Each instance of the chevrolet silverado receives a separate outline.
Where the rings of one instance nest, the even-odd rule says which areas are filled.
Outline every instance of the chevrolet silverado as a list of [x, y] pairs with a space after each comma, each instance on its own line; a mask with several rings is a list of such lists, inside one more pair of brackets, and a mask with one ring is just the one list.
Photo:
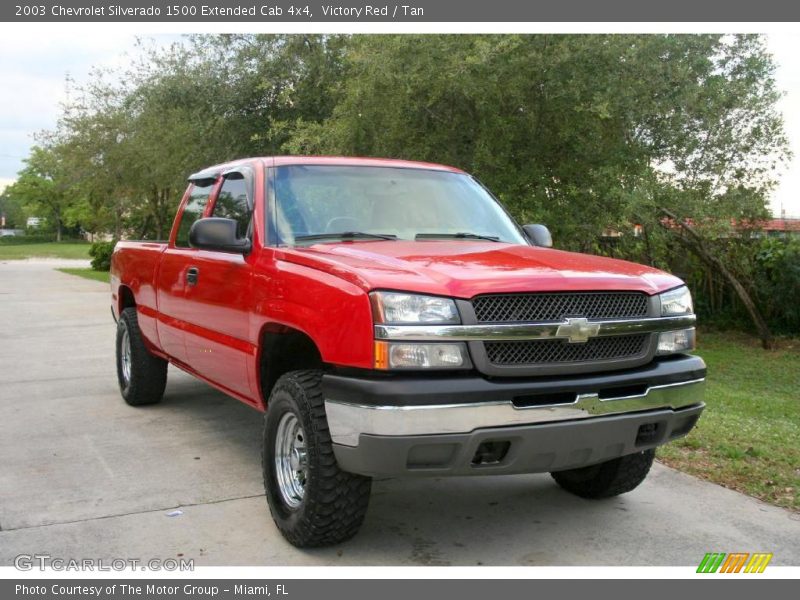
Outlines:
[[705, 364], [694, 355], [695, 319], [690, 292], [679, 278], [649, 267], [613, 259], [556, 250], [544, 225], [519, 226], [480, 182], [456, 168], [396, 160], [317, 157], [250, 158], [207, 168], [190, 177], [167, 242], [120, 241], [112, 256], [112, 311], [117, 322], [117, 374], [123, 400], [134, 407], [159, 402], [164, 394], [169, 363], [264, 413], [262, 462], [267, 501], [276, 526], [291, 543], [301, 547], [334, 544], [355, 536], [366, 515], [372, 477], [549, 473], [563, 489], [586, 498], [604, 498], [631, 491], [648, 475], [656, 447], [690, 432], [702, 411]]

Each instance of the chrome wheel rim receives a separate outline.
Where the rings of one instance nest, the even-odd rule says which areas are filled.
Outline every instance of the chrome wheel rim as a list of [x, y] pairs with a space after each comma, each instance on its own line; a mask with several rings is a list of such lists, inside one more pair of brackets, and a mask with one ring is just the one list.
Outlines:
[[131, 374], [131, 352], [130, 335], [126, 327], [123, 331], [122, 338], [120, 344], [120, 357], [121, 369], [123, 380], [126, 385], [130, 382]]
[[277, 479], [277, 485], [283, 501], [288, 507], [297, 508], [303, 503], [307, 479], [308, 465], [305, 435], [298, 419], [293, 413], [285, 413], [281, 419], [278, 425], [275, 441], [275, 463]]

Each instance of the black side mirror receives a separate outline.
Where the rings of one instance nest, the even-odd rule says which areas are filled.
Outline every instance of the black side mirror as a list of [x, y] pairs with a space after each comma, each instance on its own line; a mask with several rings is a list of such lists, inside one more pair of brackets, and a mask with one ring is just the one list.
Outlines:
[[523, 226], [523, 230], [532, 244], [536, 246], [549, 248], [552, 247], [553, 243], [551, 234], [549, 230], [545, 225], [539, 224], [528, 224]]
[[245, 254], [251, 250], [251, 244], [249, 239], [237, 237], [237, 221], [233, 219], [214, 217], [198, 219], [192, 225], [189, 232], [189, 244], [195, 248]]

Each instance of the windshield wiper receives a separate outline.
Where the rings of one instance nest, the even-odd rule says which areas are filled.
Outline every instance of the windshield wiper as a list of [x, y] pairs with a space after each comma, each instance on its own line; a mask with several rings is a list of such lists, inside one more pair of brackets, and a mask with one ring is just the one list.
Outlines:
[[465, 232], [459, 232], [457, 233], [420, 233], [415, 236], [415, 239], [430, 239], [443, 238], [466, 239], [478, 239], [487, 240], [495, 242], [499, 242], [500, 238], [495, 236], [491, 236]]
[[398, 236], [391, 234], [378, 234], [355, 231], [349, 231], [345, 232], [323, 233], [294, 236], [296, 241], [305, 241], [327, 239], [333, 238], [346, 240], [357, 239], [371, 239], [396, 240]]

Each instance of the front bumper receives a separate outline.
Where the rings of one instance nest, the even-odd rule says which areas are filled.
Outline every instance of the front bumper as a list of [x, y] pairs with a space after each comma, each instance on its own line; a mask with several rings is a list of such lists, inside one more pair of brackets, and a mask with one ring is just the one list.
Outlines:
[[[326, 374], [323, 381], [327, 417], [337, 460], [344, 470], [367, 475], [452, 475], [542, 472], [576, 468], [650, 448], [687, 434], [692, 429], [704, 407], [705, 363], [697, 356], [679, 356], [627, 371], [567, 378], [520, 381], [491, 381], [478, 377], [359, 379]], [[485, 462], [486, 448], [495, 449], [494, 462]]]

